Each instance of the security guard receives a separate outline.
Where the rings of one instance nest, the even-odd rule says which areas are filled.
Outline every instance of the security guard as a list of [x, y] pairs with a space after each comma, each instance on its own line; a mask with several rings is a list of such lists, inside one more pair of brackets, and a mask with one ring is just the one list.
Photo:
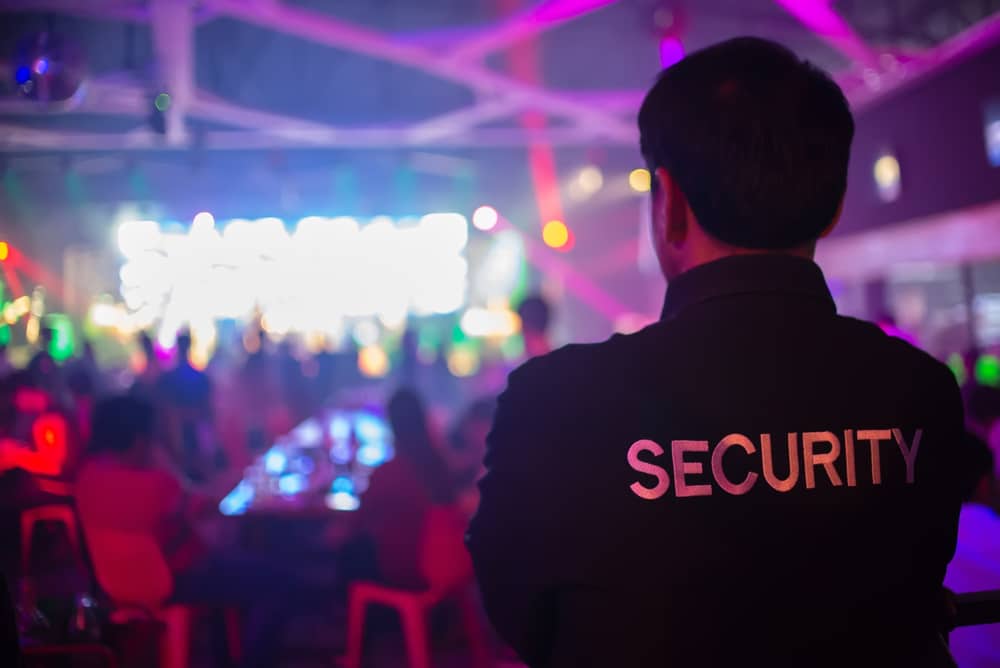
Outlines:
[[843, 93], [829, 77], [776, 43], [744, 37], [693, 54], [662, 73], [638, 112], [642, 151], [653, 175], [653, 240], [669, 286], [660, 321], [639, 332], [592, 345], [572, 345], [532, 360], [511, 374], [490, 435], [479, 510], [467, 538], [489, 615], [500, 634], [531, 667], [641, 667], [937, 665], [942, 578], [954, 548], [962, 485], [963, 410], [955, 381], [944, 364], [870, 324], [838, 315], [823, 275], [812, 259], [816, 242], [834, 226], [842, 206], [854, 123]]

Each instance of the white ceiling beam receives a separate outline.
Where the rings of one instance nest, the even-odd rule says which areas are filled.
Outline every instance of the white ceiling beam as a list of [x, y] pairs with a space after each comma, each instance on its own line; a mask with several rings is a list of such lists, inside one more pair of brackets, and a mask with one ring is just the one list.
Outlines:
[[618, 0], [544, 0], [535, 6], [517, 13], [493, 26], [481, 29], [475, 34], [461, 41], [450, 53], [450, 57], [460, 60], [472, 60], [479, 59], [490, 53], [510, 46], [520, 41], [537, 36], [575, 19], [618, 2]]
[[409, 127], [409, 141], [424, 144], [442, 138], [462, 133], [480, 124], [494, 120], [506, 117], [517, 111], [523, 105], [514, 97], [506, 97], [489, 100], [483, 100], [473, 105], [440, 115], [418, 123]]
[[391, 36], [341, 21], [328, 15], [293, 7], [274, 4], [250, 5], [238, 0], [206, 0], [207, 7], [220, 13], [256, 25], [293, 35], [332, 47], [353, 52], [421, 70], [438, 77], [464, 85], [485, 96], [514, 96], [525, 105], [552, 114], [567, 117], [591, 128], [597, 133], [618, 141], [634, 140], [636, 133], [632, 127], [613, 115], [544, 89], [517, 81], [489, 69], [481, 64], [458, 61], [413, 45], [394, 41]]
[[194, 73], [194, 18], [190, 0], [151, 0], [149, 7], [155, 58], [164, 92], [170, 94], [170, 106], [165, 110], [166, 136], [168, 143], [181, 145], [187, 141], [187, 134], [185, 119], [195, 94]]
[[[557, 146], [591, 146], [599, 144], [622, 145], [605, 137], [597, 137], [584, 128], [552, 128], [542, 131], [530, 131], [519, 128], [476, 128], [454, 136], [435, 138], [424, 143], [414, 140], [407, 128], [368, 127], [346, 129], [339, 133], [325, 129], [312, 133], [304, 129], [280, 132], [251, 130], [209, 131], [200, 136], [198, 147], [203, 149], [234, 151], [279, 148], [295, 149], [316, 148], [364, 148], [383, 149], [416, 148], [513, 148], [535, 143], [546, 143]], [[185, 150], [193, 147], [190, 141], [183, 144], [169, 144], [162, 136], [144, 128], [125, 133], [111, 133], [41, 130], [9, 123], [0, 125], [0, 152], [39, 151], [86, 151]]]

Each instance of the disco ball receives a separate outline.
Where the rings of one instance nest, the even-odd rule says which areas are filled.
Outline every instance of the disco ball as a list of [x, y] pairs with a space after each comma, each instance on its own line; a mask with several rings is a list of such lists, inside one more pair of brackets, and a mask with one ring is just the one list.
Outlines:
[[26, 98], [45, 103], [60, 102], [71, 99], [81, 87], [86, 75], [86, 65], [82, 50], [79, 45], [65, 36], [54, 34], [46, 31], [30, 35], [19, 41], [15, 52], [13, 77], [20, 94]]

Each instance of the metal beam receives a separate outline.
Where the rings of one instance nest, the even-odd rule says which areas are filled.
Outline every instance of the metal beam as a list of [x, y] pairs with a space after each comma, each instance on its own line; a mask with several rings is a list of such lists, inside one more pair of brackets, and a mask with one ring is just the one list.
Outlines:
[[619, 0], [544, 0], [535, 6], [517, 13], [494, 26], [483, 29], [463, 40], [452, 50], [450, 57], [460, 60], [470, 60], [479, 59], [490, 53], [510, 46], [520, 41], [537, 36], [567, 22], [616, 3]]
[[345, 22], [324, 14], [293, 7], [274, 4], [253, 5], [237, 0], [206, 0], [206, 6], [220, 13], [252, 24], [290, 34], [319, 43], [421, 70], [438, 77], [464, 85], [487, 97], [514, 96], [525, 106], [573, 119], [614, 141], [632, 141], [636, 135], [634, 129], [613, 115], [581, 104], [574, 100], [539, 87], [522, 83], [493, 71], [481, 64], [458, 61], [411, 44], [394, 41], [391, 36]]
[[194, 19], [191, 3], [187, 0], [151, 0], [150, 13], [155, 57], [164, 91], [170, 95], [170, 103], [165, 112], [167, 142], [174, 144], [185, 144], [187, 137], [185, 118], [194, 99], [195, 90], [194, 77]]
[[878, 54], [868, 46], [846, 21], [831, 5], [830, 0], [775, 0], [775, 2], [798, 20], [813, 33], [839, 51], [859, 67], [879, 68]]
[[[419, 141], [412, 136], [408, 128], [348, 128], [340, 132], [332, 132], [326, 128], [312, 132], [306, 130], [284, 131], [209, 131], [199, 138], [198, 147], [208, 150], [235, 151], [280, 148], [292, 149], [325, 148], [380, 148], [388, 149], [411, 148], [511, 148], [542, 142], [558, 146], [633, 146], [635, 142], [594, 135], [585, 128], [553, 128], [543, 131], [530, 131], [519, 128], [474, 129], [462, 134]], [[42, 130], [9, 123], [0, 125], [0, 152], [50, 151], [55, 152], [80, 151], [185, 150], [192, 146], [190, 141], [180, 144], [169, 144], [162, 136], [144, 128], [125, 133], [106, 133]]]

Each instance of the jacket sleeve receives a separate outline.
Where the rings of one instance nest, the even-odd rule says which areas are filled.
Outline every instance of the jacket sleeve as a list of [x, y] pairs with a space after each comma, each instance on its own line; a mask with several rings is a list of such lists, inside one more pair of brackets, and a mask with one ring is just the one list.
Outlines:
[[500, 396], [492, 430], [487, 439], [486, 474], [480, 483], [480, 504], [467, 535], [467, 541], [488, 615], [501, 637], [531, 666], [544, 665], [550, 652], [554, 622], [553, 587], [554, 545], [559, 539], [554, 521], [553, 494], [549, 481], [559, 476], [558, 469], [552, 469], [554, 432], [549, 411], [554, 397], [543, 398], [537, 362], [530, 362], [510, 375], [506, 391]]

